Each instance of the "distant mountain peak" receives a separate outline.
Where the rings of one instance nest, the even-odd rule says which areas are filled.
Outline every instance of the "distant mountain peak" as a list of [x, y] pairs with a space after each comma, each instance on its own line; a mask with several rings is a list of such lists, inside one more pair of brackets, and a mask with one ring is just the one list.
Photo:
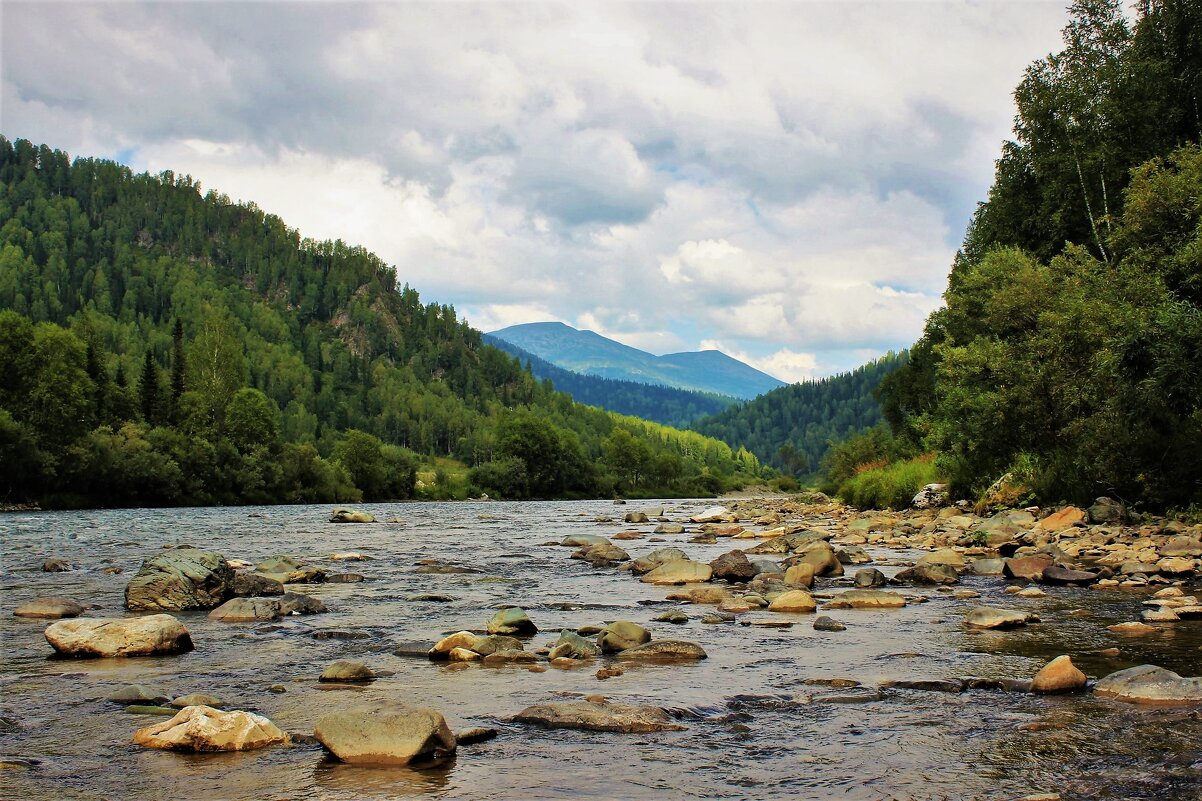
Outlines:
[[512, 325], [489, 334], [522, 349], [560, 368], [581, 374], [750, 399], [786, 384], [716, 349], [676, 353], [657, 356], [588, 330], [580, 330], [560, 322], [537, 322]]

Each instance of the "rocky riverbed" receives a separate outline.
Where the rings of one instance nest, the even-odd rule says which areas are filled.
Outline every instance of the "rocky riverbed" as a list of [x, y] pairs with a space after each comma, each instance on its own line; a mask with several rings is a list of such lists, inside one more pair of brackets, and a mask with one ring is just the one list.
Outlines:
[[316, 507], [12, 514], [2, 517], [0, 779], [13, 798], [157, 798], [182, 786], [209, 799], [460, 797], [1004, 799], [1029, 797], [1195, 799], [1202, 789], [1202, 527], [1151, 518], [1131, 519], [1115, 502], [1076, 508], [1008, 510], [985, 519], [954, 507], [896, 513], [860, 512], [829, 501], [770, 498], [709, 502], [377, 505], [341, 515]]

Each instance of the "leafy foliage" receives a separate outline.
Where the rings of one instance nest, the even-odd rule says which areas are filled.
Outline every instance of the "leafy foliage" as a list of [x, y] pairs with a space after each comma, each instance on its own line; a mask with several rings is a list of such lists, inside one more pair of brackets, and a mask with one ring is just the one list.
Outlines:
[[989, 199], [979, 207], [952, 270], [944, 308], [932, 315], [907, 367], [888, 377], [882, 385], [883, 410], [898, 437], [915, 447], [935, 447], [960, 494], [977, 494], [1005, 472], [1021, 472], [1042, 501], [1085, 500], [1104, 492], [1157, 506], [1188, 505], [1202, 498], [1202, 277], [1202, 152], [1196, 143], [1202, 132], [1202, 5], [1171, 0], [1143, 4], [1133, 30], [1112, 0], [1079, 0], [1073, 4], [1063, 50], [1033, 64], [1017, 91], [1016, 140], [1005, 144]]

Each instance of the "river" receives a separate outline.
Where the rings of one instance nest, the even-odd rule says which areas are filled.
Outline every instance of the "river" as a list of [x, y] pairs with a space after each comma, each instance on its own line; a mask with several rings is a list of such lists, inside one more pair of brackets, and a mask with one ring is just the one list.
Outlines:
[[[363, 506], [388, 524], [329, 525], [327, 506], [20, 513], [0, 516], [0, 714], [7, 722], [0, 732], [0, 796], [12, 799], [374, 799], [423, 797], [487, 799], [580, 798], [828, 799], [863, 800], [1007, 799], [1056, 791], [1065, 799], [1144, 799], [1196, 801], [1202, 797], [1202, 715], [1199, 710], [1140, 707], [1083, 695], [1048, 697], [983, 689], [957, 693], [877, 688], [887, 680], [979, 676], [1029, 678], [1049, 659], [1066, 652], [1091, 677], [1148, 661], [1190, 676], [1201, 672], [1202, 621], [1182, 622], [1168, 635], [1124, 641], [1104, 629], [1110, 623], [1138, 619], [1143, 593], [1052, 587], [1044, 598], [1015, 599], [999, 577], [966, 577], [962, 585], [983, 595], [971, 603], [931, 589], [928, 601], [893, 610], [847, 610], [828, 613], [848, 625], [845, 632], [815, 632], [811, 615], [747, 614], [740, 619], [795, 621], [788, 629], [699, 622], [713, 607], [682, 605], [690, 620], [681, 625], [653, 622], [671, 589], [643, 585], [626, 573], [570, 559], [571, 549], [543, 545], [573, 533], [610, 535], [632, 527], [621, 523], [622, 511], [653, 505], [586, 501], [523, 503], [428, 503]], [[199, 612], [178, 613], [197, 645], [191, 653], [157, 659], [51, 660], [42, 622], [13, 617], [12, 608], [37, 596], [60, 595], [98, 606], [88, 616], [122, 616], [123, 588], [144, 558], [181, 542], [253, 563], [283, 553], [329, 570], [363, 573], [369, 582], [291, 587], [323, 599], [330, 613], [259, 624], [222, 624]], [[324, 711], [373, 699], [400, 698], [441, 710], [454, 728], [495, 726], [498, 739], [461, 748], [452, 762], [430, 770], [347, 766], [328, 761], [318, 745], [296, 745], [236, 754], [191, 755], [142, 749], [129, 743], [135, 729], [164, 719], [132, 715], [103, 698], [128, 684], [143, 684], [172, 697], [192, 692], [210, 692], [234, 708], [258, 711], [287, 731], [309, 733]], [[526, 647], [553, 641], [558, 630], [623, 618], [646, 625], [657, 636], [697, 641], [710, 656], [697, 664], [626, 666], [625, 674], [602, 682], [591, 667], [533, 673], [521, 667], [451, 666], [393, 653], [402, 643], [432, 643], [450, 631], [482, 628], [498, 604], [522, 605], [542, 631]], [[667, 707], [688, 728], [680, 732], [625, 734], [536, 729], [508, 721], [528, 704], [592, 694]], [[968, 606], [984, 602], [1036, 611], [1045, 622], [1016, 631], [970, 634], [961, 623]], [[341, 657], [358, 660], [387, 675], [363, 689], [321, 689], [315, 680], [325, 666]], [[635, 557], [668, 543], [705, 562], [741, 543], [690, 544], [687, 534], [619, 543]], [[421, 559], [438, 559], [476, 568], [480, 573], [437, 575], [414, 572]], [[707, 502], [666, 501], [667, 517], [680, 521]], [[40, 565], [49, 557], [65, 557], [79, 569], [45, 574]], [[358, 551], [370, 561], [330, 563], [333, 551]], [[868, 549], [880, 563], [919, 555]], [[447, 603], [408, 600], [425, 592], [451, 595]], [[358, 639], [322, 639], [313, 634], [336, 629]], [[826, 686], [833, 678], [859, 681], [859, 689]], [[1119, 657], [1098, 653], [1117, 645]]]

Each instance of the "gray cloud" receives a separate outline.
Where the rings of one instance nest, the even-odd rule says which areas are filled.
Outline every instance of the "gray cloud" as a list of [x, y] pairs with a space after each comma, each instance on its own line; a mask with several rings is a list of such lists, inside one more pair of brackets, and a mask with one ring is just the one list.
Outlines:
[[[307, 234], [355, 239], [379, 251], [428, 296], [461, 305], [484, 322], [529, 312], [589, 323], [634, 340], [692, 347], [707, 339], [778, 364], [813, 364], [802, 350], [855, 354], [908, 344], [940, 293], [954, 247], [989, 180], [998, 144], [1010, 126], [1010, 92], [1026, 63], [1055, 46], [1064, 13], [1058, 3], [950, 3], [633, 4], [255, 3], [3, 4], [3, 132], [90, 154], [132, 153], [135, 167], [192, 172], [213, 187], [276, 211]], [[838, 361], [818, 357], [819, 372]]]

